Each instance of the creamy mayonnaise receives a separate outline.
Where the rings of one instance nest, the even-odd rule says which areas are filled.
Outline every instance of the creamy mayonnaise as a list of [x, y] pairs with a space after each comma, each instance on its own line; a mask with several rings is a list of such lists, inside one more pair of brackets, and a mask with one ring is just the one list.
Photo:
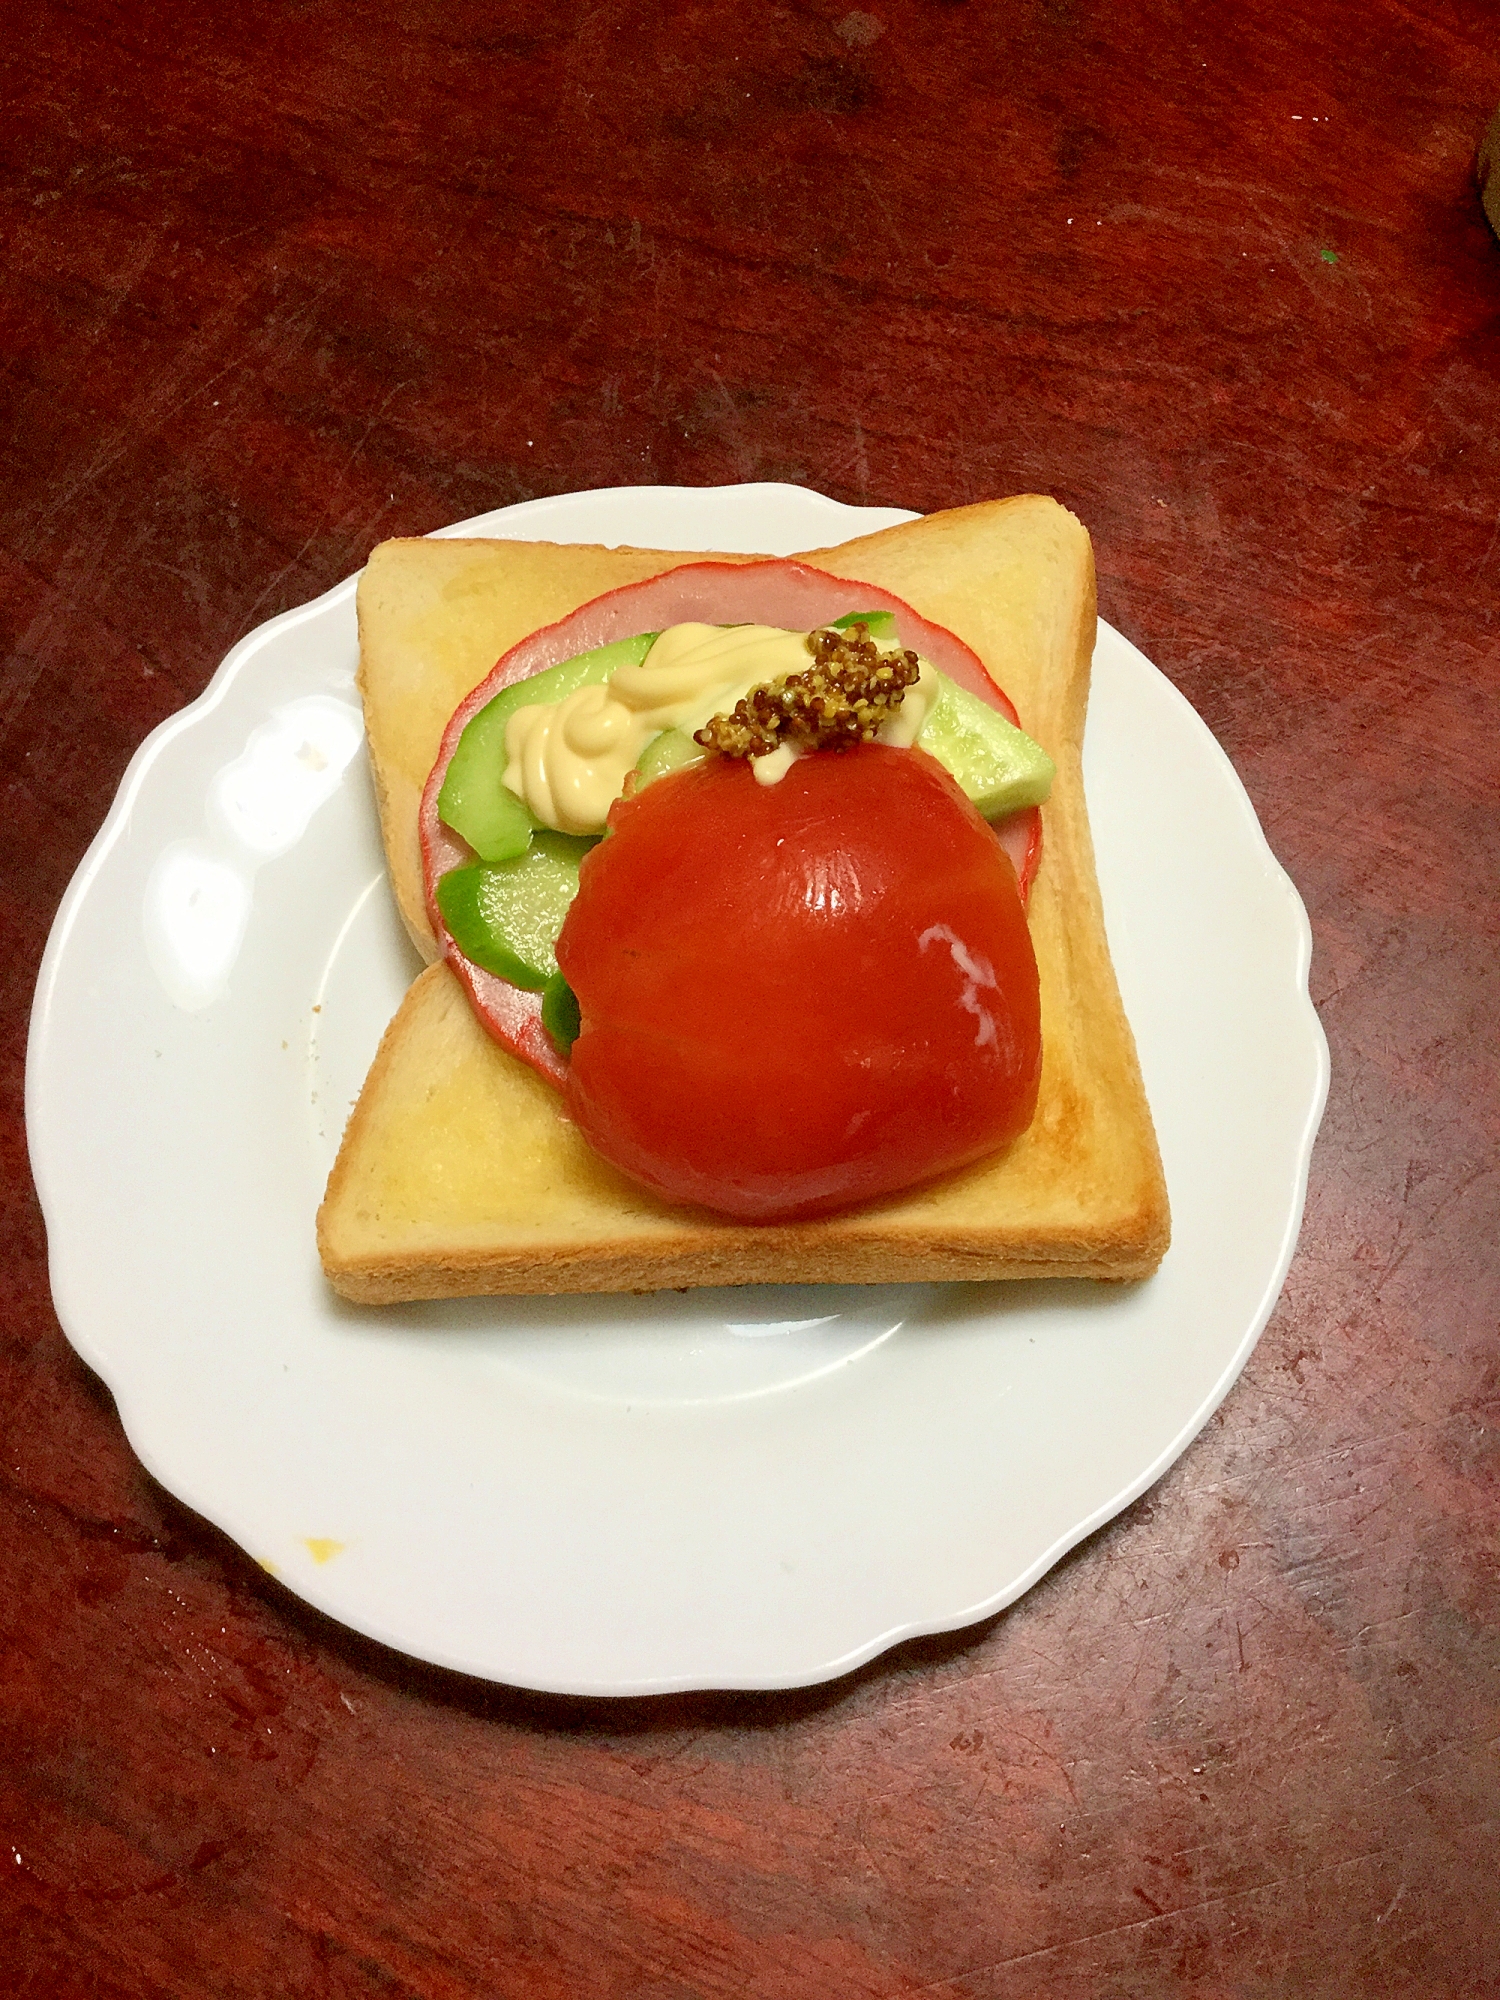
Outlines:
[[[809, 668], [806, 634], [760, 625], [722, 627], [689, 622], [665, 629], [641, 662], [619, 667], [609, 680], [583, 687], [558, 702], [516, 708], [507, 723], [505, 785], [519, 796], [542, 824], [567, 834], [602, 832], [609, 811], [649, 741], [664, 730], [677, 729], [690, 735], [717, 714], [728, 713], [751, 688]], [[914, 743], [937, 692], [925, 662], [918, 682], [906, 690], [903, 704], [880, 729], [880, 740], [903, 748]], [[751, 763], [757, 778], [768, 784], [782, 777], [797, 753], [786, 743]]]

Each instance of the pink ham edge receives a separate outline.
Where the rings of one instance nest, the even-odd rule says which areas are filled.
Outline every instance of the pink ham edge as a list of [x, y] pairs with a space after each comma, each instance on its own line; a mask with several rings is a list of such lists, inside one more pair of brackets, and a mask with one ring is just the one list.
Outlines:
[[[466, 988], [477, 1013], [490, 1034], [561, 1088], [568, 1070], [541, 1021], [541, 998], [474, 965], [458, 948], [442, 921], [434, 893], [439, 876], [473, 858], [469, 847], [442, 823], [436, 806], [448, 764], [470, 719], [503, 689], [565, 660], [614, 641], [679, 623], [760, 623], [807, 631], [854, 610], [887, 610], [895, 614], [900, 640], [1014, 723], [1016, 710], [977, 657], [955, 634], [924, 619], [891, 593], [789, 560], [745, 564], [691, 563], [605, 594], [517, 643], [458, 707], [447, 727], [420, 806], [419, 827], [428, 913], [444, 955]], [[1040, 812], [1032, 807], [997, 824], [996, 833], [1016, 869], [1024, 900], [1035, 872], [1041, 845]]]

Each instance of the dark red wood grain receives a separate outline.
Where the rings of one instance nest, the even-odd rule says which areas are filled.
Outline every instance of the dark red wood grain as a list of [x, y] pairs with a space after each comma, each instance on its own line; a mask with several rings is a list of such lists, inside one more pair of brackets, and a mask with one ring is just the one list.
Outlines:
[[[1166, 0], [872, 0], [864, 7], [259, 0], [215, 10], [196, 0], [40, 0], [9, 15], [0, 96], [4, 468], [0, 507], [4, 1260], [0, 1260], [0, 1991], [19, 1996], [617, 1996], [988, 2000], [1500, 1994], [1500, 1088], [1500, 835], [1500, 255], [1473, 188], [1473, 152], [1500, 95], [1500, 15], [1460, 0], [1299, 0], [1192, 8]], [[1095, 532], [1103, 609], [1175, 679], [1226, 745], [1311, 912], [1334, 1079], [1300, 1251], [1270, 1329], [1218, 1418], [1159, 1486], [1001, 1618], [804, 1694], [587, 1705], [527, 1697], [418, 1668], [323, 1622], [150, 1482], [54, 1320], [24, 1153], [21, 1078], [29, 998], [50, 918], [134, 748], [251, 626], [356, 569], [372, 544], [527, 496], [603, 484], [797, 479], [841, 498], [930, 508], [1024, 488], [1056, 491]]]

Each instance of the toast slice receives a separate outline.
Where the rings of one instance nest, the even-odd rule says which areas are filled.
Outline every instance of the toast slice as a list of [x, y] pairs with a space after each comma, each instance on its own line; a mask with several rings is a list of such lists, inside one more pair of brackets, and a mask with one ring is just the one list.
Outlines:
[[[1136, 1280], [1154, 1271], [1169, 1242], [1168, 1200], [1140, 1071], [1109, 959], [1083, 794], [1080, 753], [1095, 623], [1093, 556], [1085, 529], [1053, 500], [1027, 496], [945, 512], [799, 558], [838, 575], [882, 586], [965, 639], [991, 670], [1058, 767], [1029, 914], [1041, 980], [1043, 1073], [1033, 1125], [1005, 1151], [970, 1169], [838, 1215], [789, 1224], [746, 1225], [660, 1201], [593, 1155], [567, 1117], [559, 1094], [485, 1034], [449, 968], [432, 963], [413, 985], [386, 1034], [347, 1129], [318, 1220], [319, 1249], [330, 1281], [344, 1297], [371, 1303], [473, 1294], [651, 1290], [714, 1284], [1077, 1277]], [[418, 803], [450, 714], [512, 644], [601, 593], [703, 556], [475, 540], [390, 542], [375, 550], [360, 586], [361, 684], [391, 880], [408, 930], [429, 960], [438, 953], [425, 908], [416, 825]]]

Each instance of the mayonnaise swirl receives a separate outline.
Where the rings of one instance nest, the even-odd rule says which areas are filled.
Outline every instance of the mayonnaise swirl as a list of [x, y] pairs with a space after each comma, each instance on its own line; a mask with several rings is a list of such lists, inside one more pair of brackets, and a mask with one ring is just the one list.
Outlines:
[[[619, 667], [609, 680], [582, 687], [559, 702], [521, 706], [506, 725], [504, 782], [545, 826], [569, 834], [597, 834], [649, 741], [667, 728], [693, 733], [716, 714], [726, 713], [753, 687], [807, 669], [810, 659], [805, 633], [759, 625], [722, 627], [688, 622], [665, 629], [640, 662]], [[914, 742], [936, 694], [931, 674], [924, 664], [922, 675], [880, 733], [882, 740], [905, 748]], [[756, 777], [769, 784], [783, 775], [793, 759], [789, 746], [752, 761]]]

